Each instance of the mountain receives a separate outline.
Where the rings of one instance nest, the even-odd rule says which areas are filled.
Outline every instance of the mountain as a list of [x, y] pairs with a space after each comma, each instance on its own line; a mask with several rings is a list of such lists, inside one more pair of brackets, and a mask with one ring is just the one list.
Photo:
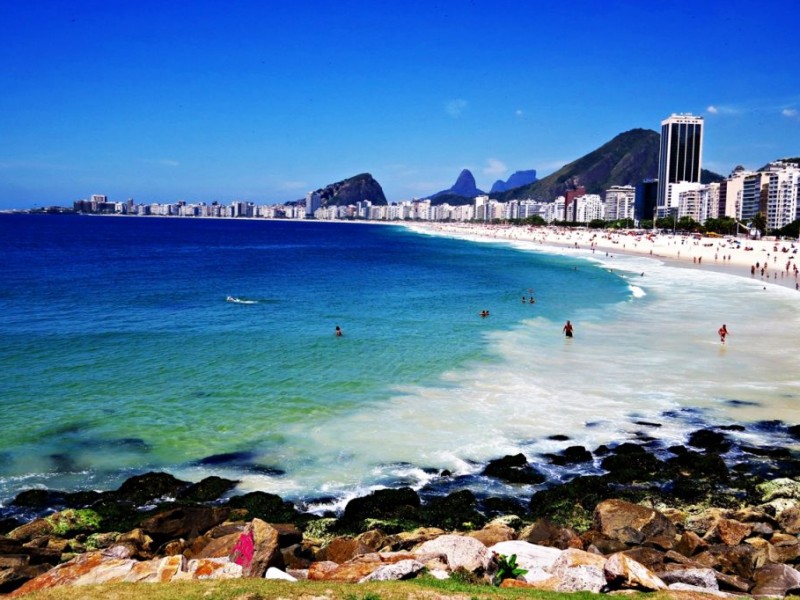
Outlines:
[[721, 175], [706, 169], [701, 169], [701, 183], [706, 184], [724, 181], [726, 178]]
[[505, 201], [514, 198], [532, 198], [548, 201], [556, 198], [567, 190], [583, 185], [588, 193], [602, 193], [611, 185], [635, 185], [648, 178], [657, 177], [660, 135], [655, 130], [635, 129], [620, 134], [599, 148], [568, 164], [550, 175], [531, 184], [492, 195], [497, 200]]
[[502, 192], [519, 187], [525, 186], [533, 183], [537, 181], [537, 174], [536, 170], [525, 170], [523, 171], [517, 171], [509, 177], [507, 181], [499, 180], [494, 183], [490, 191], [490, 193]]
[[374, 205], [387, 205], [387, 200], [379, 183], [368, 173], [364, 173], [326, 186], [316, 191], [320, 196], [323, 206], [356, 204], [361, 201], [368, 200]]
[[447, 203], [456, 205], [460, 204], [471, 203], [475, 196], [482, 195], [485, 193], [477, 188], [475, 179], [471, 172], [467, 169], [463, 169], [459, 175], [454, 185], [450, 188], [436, 193], [430, 196], [434, 204], [438, 204]]

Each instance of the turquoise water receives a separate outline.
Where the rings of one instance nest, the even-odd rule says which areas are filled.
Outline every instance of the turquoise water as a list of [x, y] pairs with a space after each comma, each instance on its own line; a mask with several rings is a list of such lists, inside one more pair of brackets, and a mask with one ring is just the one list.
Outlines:
[[[330, 223], [15, 215], [0, 215], [0, 355], [4, 359], [0, 386], [0, 501], [6, 502], [21, 490], [41, 485], [53, 489], [113, 489], [130, 475], [159, 468], [195, 480], [212, 473], [240, 479], [242, 490], [261, 489], [307, 500], [320, 495], [347, 496], [374, 485], [396, 484], [440, 468], [465, 468], [509, 444], [455, 442], [469, 429], [479, 435], [486, 422], [503, 420], [509, 414], [483, 415], [484, 405], [450, 404], [466, 397], [459, 384], [485, 369], [502, 379], [509, 365], [496, 340], [507, 338], [531, 319], [552, 323], [556, 332], [565, 319], [585, 313], [588, 320], [633, 298], [629, 284], [615, 273], [577, 258], [530, 253], [509, 247], [420, 235], [401, 227]], [[512, 431], [497, 437], [515, 444], [530, 434]], [[536, 305], [520, 302], [535, 289]], [[332, 335], [337, 324], [345, 331], [341, 339]], [[230, 294], [248, 303], [226, 302]]]

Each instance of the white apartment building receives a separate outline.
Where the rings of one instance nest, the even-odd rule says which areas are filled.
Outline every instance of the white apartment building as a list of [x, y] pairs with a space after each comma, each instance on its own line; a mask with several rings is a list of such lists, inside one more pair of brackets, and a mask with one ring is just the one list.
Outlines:
[[665, 216], [673, 216], [676, 218], [680, 218], [684, 216], [692, 216], [687, 213], [681, 213], [680, 204], [681, 195], [690, 192], [698, 192], [704, 187], [701, 183], [682, 181], [677, 183], [669, 184], [670, 189], [668, 195], [671, 202], [670, 211]]
[[451, 216], [451, 220], [462, 221], [470, 221], [476, 219], [476, 211], [474, 205], [461, 205], [452, 207]]
[[635, 189], [633, 186], [613, 186], [606, 191], [605, 198], [605, 209], [606, 219], [610, 221], [614, 221], [622, 219], [634, 219]]
[[743, 222], [750, 222], [760, 212], [766, 212], [770, 176], [768, 172], [757, 172], [744, 177], [742, 185], [742, 203], [740, 217]]
[[553, 212], [551, 202], [541, 202], [530, 200], [524, 200], [519, 202], [518, 213], [518, 219], [524, 219], [535, 216], [539, 216], [549, 222], [553, 220], [552, 216]]
[[[549, 222], [558, 221], [563, 221], [567, 220], [568, 215], [566, 213], [566, 200], [565, 196], [558, 196], [553, 203], [553, 205], [550, 219], [545, 219]], [[574, 201], [572, 205], [574, 206]]]
[[489, 197], [485, 195], [474, 197], [474, 215], [476, 220], [485, 221], [489, 220], [488, 211], [488, 207]]
[[703, 216], [707, 211], [703, 209], [703, 201], [704, 191], [703, 186], [682, 191], [678, 195], [678, 205], [677, 218], [689, 217], [698, 223], [702, 223], [706, 220]]
[[315, 214], [317, 210], [321, 207], [322, 203], [321, 195], [316, 191], [312, 192], [308, 192], [306, 196], [306, 201], [305, 206], [306, 216], [309, 217]]
[[593, 220], [605, 218], [605, 206], [599, 194], [586, 194], [576, 197], [567, 210], [567, 220], [571, 219], [580, 223], [587, 223]]
[[736, 219], [742, 219], [742, 201], [744, 181], [746, 177], [754, 174], [754, 172], [746, 170], [743, 168], [738, 168], [732, 172], [726, 181], [721, 183], [721, 196], [722, 194], [722, 186], [724, 186], [725, 203], [724, 216]]
[[800, 202], [797, 198], [800, 194], [800, 167], [794, 164], [778, 161], [770, 165], [767, 201], [767, 229], [779, 229], [789, 224], [800, 217]]

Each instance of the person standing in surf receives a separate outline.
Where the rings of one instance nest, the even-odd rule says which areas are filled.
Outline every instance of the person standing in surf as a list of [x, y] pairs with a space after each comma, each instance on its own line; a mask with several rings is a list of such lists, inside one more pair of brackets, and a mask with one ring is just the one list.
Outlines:
[[564, 332], [566, 337], [568, 338], [572, 338], [573, 336], [573, 327], [570, 321], [568, 319], [567, 321], [563, 328], [563, 332]]
[[726, 324], [723, 324], [718, 331], [718, 333], [720, 337], [720, 341], [724, 344], [726, 340], [726, 337], [729, 333], [727, 329]]

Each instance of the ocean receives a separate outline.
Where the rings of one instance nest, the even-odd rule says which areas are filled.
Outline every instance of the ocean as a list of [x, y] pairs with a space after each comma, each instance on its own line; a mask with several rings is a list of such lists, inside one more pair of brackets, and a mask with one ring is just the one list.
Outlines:
[[[116, 489], [127, 477], [159, 469], [193, 482], [213, 474], [240, 481], [234, 494], [257, 490], [278, 494], [314, 512], [341, 508], [347, 500], [376, 488], [408, 485], [435, 495], [463, 486], [485, 494], [531, 494], [536, 488], [507, 487], [479, 475], [486, 461], [521, 451], [553, 480], [596, 469], [595, 465], [556, 469], [540, 456], [573, 445], [613, 444], [648, 436], [656, 447], [682, 443], [694, 428], [746, 422], [748, 430], [737, 434], [756, 444], [763, 434], [793, 449], [798, 445], [775, 423], [800, 424], [800, 295], [792, 289], [716, 272], [677, 268], [647, 257], [594, 255], [525, 244], [436, 236], [412, 227], [345, 223], [0, 214], [0, 516], [14, 513], [9, 503], [22, 489]], [[715, 332], [724, 321], [732, 334], [723, 346]], [[575, 337], [567, 340], [561, 330], [567, 318], [574, 324]]]

